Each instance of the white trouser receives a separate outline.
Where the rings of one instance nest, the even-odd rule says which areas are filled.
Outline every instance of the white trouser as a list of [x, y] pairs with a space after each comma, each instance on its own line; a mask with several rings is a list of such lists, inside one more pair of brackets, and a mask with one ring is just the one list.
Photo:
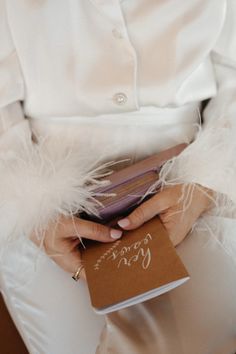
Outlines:
[[[140, 306], [132, 309], [133, 322], [126, 328], [128, 336], [124, 336], [124, 323], [108, 320], [108, 325], [103, 333], [99, 354], [117, 353], [128, 354], [204, 354], [232, 354], [232, 348], [236, 349], [236, 269], [235, 265], [236, 253], [235, 247], [236, 227], [236, 219], [220, 217], [220, 227], [214, 232], [197, 230], [177, 248], [191, 274], [191, 280], [170, 294], [163, 295], [160, 299], [171, 299], [173, 306], [163, 304], [156, 308], [157, 317], [149, 321], [145, 320], [145, 311], [140, 311]], [[86, 285], [81, 282], [77, 284], [71, 279], [71, 275], [64, 272], [45, 255], [29, 240], [15, 242], [5, 256], [0, 272], [0, 286], [8, 308], [31, 354], [94, 354], [104, 322], [104, 318], [93, 313], [90, 306]], [[196, 107], [189, 111], [181, 108], [174, 114], [174, 109], [165, 109], [153, 112], [149, 110], [138, 115], [123, 115], [99, 119], [63, 119], [48, 121], [35, 120], [32, 125], [42, 136], [46, 131], [50, 136], [62, 134], [62, 142], [66, 137], [75, 139], [84, 146], [89, 138], [90, 152], [98, 153], [108, 152], [108, 159], [131, 154], [136, 157], [149, 154], [184, 141], [191, 141], [198, 116]], [[138, 349], [134, 341], [135, 325], [146, 324], [146, 333], [136, 344], [143, 344]], [[178, 312], [178, 329], [168, 326], [169, 319], [176, 318]], [[170, 350], [175, 342], [182, 346], [182, 351]], [[195, 323], [198, 333], [195, 337], [194, 329], [189, 323]], [[214, 227], [216, 220], [212, 216], [209, 223]], [[159, 339], [158, 345], [148, 339]], [[171, 340], [166, 340], [170, 332]]]
[[[236, 219], [209, 216], [189, 235], [177, 249], [192, 278], [184, 285], [167, 294], [155, 299], [111, 315], [107, 322], [108, 326], [104, 329], [99, 354], [221, 354], [235, 354], [236, 347]], [[75, 283], [70, 276], [54, 264], [47, 256], [42, 253], [38, 256], [38, 251], [33, 243], [26, 241], [24, 245], [16, 244], [8, 255], [4, 266], [1, 270], [1, 288], [8, 308], [31, 354], [94, 354], [104, 322], [104, 317], [94, 314], [90, 307], [87, 289], [83, 282]], [[35, 256], [37, 261], [35, 266]]]
[[188, 270], [191, 278], [183, 285], [163, 295], [129, 308], [108, 315], [107, 324], [102, 334], [100, 347], [95, 354], [232, 354], [236, 354], [236, 230], [236, 218], [213, 216], [204, 216], [198, 223], [196, 227], [176, 249]]
[[1, 290], [11, 315], [30, 353], [31, 354], [89, 354], [94, 353], [104, 321], [103, 317], [96, 315], [90, 307], [88, 291], [86, 285], [83, 281], [76, 283], [69, 274], [60, 269], [57, 265], [42, 252], [29, 240], [25, 240], [22, 244], [16, 243], [4, 259], [4, 265], [1, 269]]

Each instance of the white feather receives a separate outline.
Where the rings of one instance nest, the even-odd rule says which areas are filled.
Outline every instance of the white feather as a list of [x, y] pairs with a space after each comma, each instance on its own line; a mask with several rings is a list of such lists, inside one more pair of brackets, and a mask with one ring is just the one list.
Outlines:
[[236, 128], [226, 118], [224, 119], [216, 119], [213, 123], [205, 124], [203, 129], [199, 124], [199, 130], [195, 139], [180, 155], [166, 162], [163, 167], [160, 174], [160, 178], [162, 185], [170, 185], [182, 183], [187, 183], [198, 184], [211, 189], [215, 191], [218, 195], [216, 202], [218, 208], [229, 208], [236, 204]]
[[79, 151], [76, 147], [65, 141], [62, 143], [56, 139], [52, 140], [42, 139], [37, 144], [33, 144], [30, 136], [27, 136], [18, 129], [14, 136], [14, 144], [12, 144], [11, 149], [1, 150], [0, 161], [0, 172], [1, 176], [0, 193], [0, 250], [5, 243], [5, 245], [19, 237], [29, 237], [34, 229], [37, 234], [42, 236], [45, 229], [49, 221], [57, 220], [59, 215], [71, 216], [81, 211], [86, 211], [89, 213], [97, 214], [97, 208], [98, 204], [96, 201], [94, 191], [99, 185], [103, 185], [110, 182], [98, 180], [104, 176], [108, 176], [112, 172], [111, 167], [118, 162], [113, 161], [101, 163], [102, 157], [95, 160], [89, 156], [89, 151]]

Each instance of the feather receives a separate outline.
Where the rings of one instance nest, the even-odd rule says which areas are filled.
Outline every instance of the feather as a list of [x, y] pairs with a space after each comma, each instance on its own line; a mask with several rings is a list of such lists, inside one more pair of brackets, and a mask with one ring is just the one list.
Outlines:
[[194, 141], [178, 156], [166, 162], [163, 166], [159, 176], [162, 186], [178, 184], [193, 184], [209, 188], [216, 191], [215, 208], [224, 213], [235, 207], [236, 203], [236, 148], [235, 129], [225, 117], [224, 119], [217, 119], [213, 122], [204, 124], [204, 128], [200, 125]]
[[57, 221], [59, 215], [70, 216], [83, 211], [97, 215], [97, 209], [98, 203], [96, 200], [94, 190], [100, 185], [104, 185], [110, 181], [100, 177], [108, 177], [112, 170], [110, 168], [121, 161], [116, 161], [102, 162], [102, 156], [95, 159], [89, 156], [89, 151], [79, 151], [76, 147], [65, 141], [62, 143], [57, 139], [51, 139], [44, 138], [39, 140], [37, 144], [32, 143], [31, 139], [23, 134], [18, 129], [14, 136], [14, 147], [5, 151], [1, 149], [0, 160], [0, 173], [1, 177], [0, 192], [0, 250], [4, 246], [12, 242], [20, 237], [29, 237], [33, 231], [40, 237], [43, 237], [45, 229], [50, 221]]

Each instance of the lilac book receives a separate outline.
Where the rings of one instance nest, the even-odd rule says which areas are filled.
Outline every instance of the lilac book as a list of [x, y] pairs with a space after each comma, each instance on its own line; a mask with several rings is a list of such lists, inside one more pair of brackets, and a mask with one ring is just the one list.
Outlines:
[[159, 173], [163, 164], [168, 160], [176, 156], [182, 152], [187, 145], [185, 144], [180, 144], [173, 147], [156, 154], [155, 154], [136, 163], [114, 172], [109, 177], [103, 178], [110, 181], [110, 184], [103, 187], [98, 188], [93, 192], [96, 194], [107, 194], [95, 197], [99, 202], [98, 211], [100, 216], [88, 215], [84, 213], [80, 214], [80, 217], [96, 221], [102, 223], [107, 223], [117, 217], [123, 216], [129, 213], [140, 203], [150, 197], [153, 193], [157, 193], [161, 186], [159, 179]]

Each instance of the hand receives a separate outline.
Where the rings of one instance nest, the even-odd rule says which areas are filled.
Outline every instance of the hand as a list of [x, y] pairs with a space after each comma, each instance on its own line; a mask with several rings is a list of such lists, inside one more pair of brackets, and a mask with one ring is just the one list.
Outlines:
[[[51, 222], [46, 229], [43, 241], [44, 250], [58, 265], [66, 271], [74, 274], [81, 263], [80, 253], [77, 247], [80, 243], [79, 237], [105, 242], [111, 242], [121, 237], [122, 231], [105, 226], [94, 222], [83, 220], [77, 217], [73, 217], [73, 218], [61, 216], [57, 222]], [[38, 246], [40, 246], [41, 242], [35, 231], [31, 236], [31, 240]], [[81, 277], [85, 278], [84, 269], [81, 273]]]
[[174, 246], [177, 246], [186, 236], [191, 229], [193, 225], [202, 213], [214, 205], [214, 192], [211, 190], [196, 184], [178, 184], [180, 185], [169, 186], [164, 189], [139, 206], [126, 218], [118, 221], [118, 225], [125, 230], [129, 230], [137, 228], [147, 221], [154, 217], [155, 215], [159, 215], [160, 218], [165, 227]]

